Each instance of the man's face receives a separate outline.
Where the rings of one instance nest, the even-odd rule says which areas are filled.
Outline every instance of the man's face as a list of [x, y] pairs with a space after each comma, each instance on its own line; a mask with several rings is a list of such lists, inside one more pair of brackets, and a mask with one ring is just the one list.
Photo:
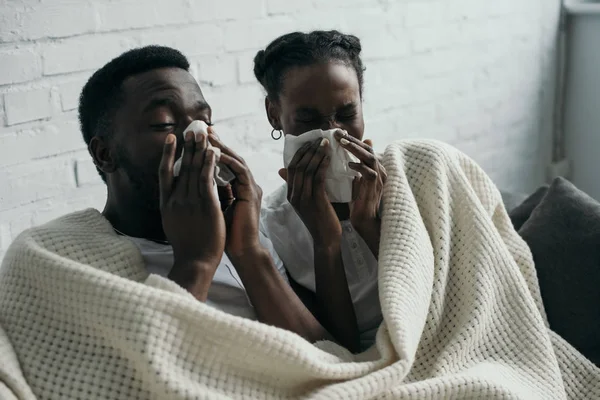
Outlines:
[[189, 72], [178, 68], [164, 68], [153, 70], [130, 77], [124, 81], [122, 87], [123, 99], [113, 121], [114, 134], [111, 146], [117, 159], [117, 172], [121, 188], [136, 197], [134, 202], [152, 210], [157, 210], [159, 205], [158, 170], [166, 137], [170, 132], [177, 136], [178, 144], [176, 157], [180, 156], [183, 145], [182, 133], [192, 120], [201, 120], [210, 125], [212, 112], [204, 97], [198, 84]]

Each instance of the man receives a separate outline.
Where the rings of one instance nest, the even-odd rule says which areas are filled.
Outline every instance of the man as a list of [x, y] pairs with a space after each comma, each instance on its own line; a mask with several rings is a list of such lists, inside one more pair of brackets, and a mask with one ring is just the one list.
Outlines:
[[[118, 234], [125, 236], [138, 246], [148, 271], [166, 277], [187, 290], [197, 299], [229, 313], [250, 318], [295, 332], [311, 341], [325, 338], [325, 331], [297, 297], [286, 281], [284, 269], [269, 240], [258, 232], [258, 221], [262, 191], [254, 180], [244, 160], [224, 145], [211, 129], [209, 136], [189, 134], [183, 142], [182, 131], [195, 119], [211, 124], [211, 110], [198, 84], [190, 73], [188, 60], [179, 51], [166, 47], [150, 46], [129, 51], [111, 61], [93, 75], [86, 84], [81, 94], [79, 112], [82, 133], [98, 170], [107, 187], [108, 195], [103, 214]], [[237, 175], [231, 186], [220, 192], [223, 199], [225, 218], [212, 180], [216, 155], [209, 143], [221, 150], [220, 162], [225, 164]], [[185, 147], [179, 178], [173, 177], [173, 163]]]

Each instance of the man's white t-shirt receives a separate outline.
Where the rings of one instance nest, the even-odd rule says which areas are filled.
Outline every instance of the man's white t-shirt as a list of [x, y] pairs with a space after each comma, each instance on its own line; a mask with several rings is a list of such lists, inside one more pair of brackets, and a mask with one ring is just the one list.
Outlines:
[[[208, 293], [206, 304], [234, 315], [251, 319], [256, 319], [256, 314], [240, 278], [233, 264], [224, 253], [222, 259], [217, 268]], [[146, 268], [149, 273], [167, 277], [174, 263], [173, 250], [171, 246], [140, 238], [128, 237], [139, 249], [144, 260]], [[281, 260], [275, 251], [271, 242], [267, 237], [259, 233], [260, 242], [270, 253], [277, 269], [287, 282], [285, 269]], [[257, 266], [257, 273], [259, 273], [260, 266]]]

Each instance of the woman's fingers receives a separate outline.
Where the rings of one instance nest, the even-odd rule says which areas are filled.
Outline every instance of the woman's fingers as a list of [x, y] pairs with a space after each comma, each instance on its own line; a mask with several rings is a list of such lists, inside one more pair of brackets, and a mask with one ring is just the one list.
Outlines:
[[324, 200], [329, 201], [329, 199], [326, 193], [325, 184], [326, 172], [330, 164], [331, 159], [330, 155], [326, 154], [322, 160], [315, 175], [314, 182], [313, 195], [317, 197], [324, 196]]
[[354, 163], [352, 162], [348, 164], [351, 169], [356, 171], [360, 173], [363, 179], [370, 180], [368, 181], [373, 181], [377, 179], [379, 175], [377, 171], [362, 163]]
[[[304, 191], [304, 185], [308, 185], [311, 186], [305, 190], [312, 190], [312, 182], [309, 181], [307, 177], [307, 168], [314, 156], [320, 143], [320, 141], [309, 143], [308, 150], [304, 151], [301, 159], [293, 167], [291, 162], [287, 169], [294, 171], [294, 179], [292, 182], [291, 202], [297, 202], [302, 198]], [[305, 147], [303, 146], [301, 150]]]
[[317, 188], [317, 178], [324, 174], [319, 175], [319, 173], [323, 168], [320, 167], [324, 159], [327, 155], [330, 144], [328, 139], [323, 138], [318, 144], [312, 157], [309, 161], [304, 171], [304, 179], [302, 193], [302, 197], [307, 200], [313, 196], [313, 190]]

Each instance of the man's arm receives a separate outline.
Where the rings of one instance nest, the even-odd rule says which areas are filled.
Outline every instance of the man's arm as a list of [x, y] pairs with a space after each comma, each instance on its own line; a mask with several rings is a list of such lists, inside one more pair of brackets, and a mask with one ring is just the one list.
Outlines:
[[260, 239], [259, 220], [262, 192], [256, 183], [244, 160], [223, 144], [215, 135], [210, 135], [211, 144], [221, 149], [221, 161], [235, 173], [236, 178], [230, 186], [235, 200], [225, 212], [228, 223], [226, 251], [242, 280], [260, 321], [272, 325], [295, 332], [312, 342], [331, 338], [326, 331], [296, 295], [277, 269], [271, 256]]

